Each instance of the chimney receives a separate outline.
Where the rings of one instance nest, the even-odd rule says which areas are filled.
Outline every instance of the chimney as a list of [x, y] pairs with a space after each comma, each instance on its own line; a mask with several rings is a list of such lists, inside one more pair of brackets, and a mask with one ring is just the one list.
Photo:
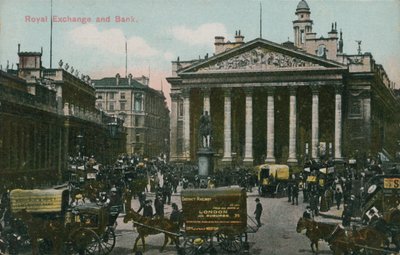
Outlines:
[[120, 75], [118, 72], [116, 75], [116, 84], [118, 87], [119, 83]]
[[220, 54], [218, 53], [224, 52], [225, 45], [224, 38], [223, 36], [215, 36], [215, 44], [214, 42], [215, 48], [215, 54]]
[[20, 44], [18, 42], [18, 53], [20, 53]]
[[235, 37], [235, 43], [238, 44], [244, 44], [244, 36], [241, 35], [241, 31], [239, 29], [237, 32], [236, 30]]
[[131, 73], [129, 73], [128, 78], [128, 85], [131, 85], [132, 77], [133, 77]]

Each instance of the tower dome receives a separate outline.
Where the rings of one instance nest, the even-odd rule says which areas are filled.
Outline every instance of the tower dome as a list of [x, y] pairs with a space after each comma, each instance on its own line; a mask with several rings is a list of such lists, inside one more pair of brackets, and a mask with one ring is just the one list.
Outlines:
[[298, 4], [296, 10], [296, 15], [299, 12], [310, 12], [310, 9], [306, 1], [305, 0], [301, 0]]

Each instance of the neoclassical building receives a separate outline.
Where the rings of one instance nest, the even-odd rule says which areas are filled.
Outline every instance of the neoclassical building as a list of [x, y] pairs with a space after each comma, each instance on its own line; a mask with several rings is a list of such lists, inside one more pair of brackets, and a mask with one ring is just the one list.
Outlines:
[[156, 157], [162, 154], [168, 154], [169, 128], [169, 112], [163, 92], [149, 87], [149, 78], [144, 76], [134, 77], [131, 73], [126, 77], [122, 77], [118, 74], [114, 77], [105, 77], [94, 81], [94, 85], [96, 89], [96, 106], [112, 116], [117, 116], [124, 120], [124, 125], [127, 132], [127, 140], [125, 153], [130, 154], [135, 154], [148, 157]]
[[297, 5], [295, 13], [297, 18], [293, 22], [294, 42], [275, 43], [259, 37], [246, 43], [241, 33], [237, 30], [234, 42], [225, 41], [225, 37], [215, 36], [215, 55], [200, 60], [186, 61], [177, 60], [172, 63], [172, 77], [166, 78], [171, 85], [170, 159], [176, 161], [196, 160], [199, 146], [199, 118], [204, 111], [209, 111], [213, 127], [212, 143], [217, 164], [235, 165], [239, 164], [250, 165], [266, 162], [300, 164], [307, 158], [332, 158], [339, 161], [351, 156], [364, 156], [382, 151], [394, 155], [399, 137], [399, 101], [392, 91], [394, 87], [381, 65], [377, 64], [370, 53], [344, 54], [342, 32], [338, 32], [336, 23], [332, 23], [332, 27], [327, 37], [317, 37], [312, 28], [311, 12], [307, 2], [303, 0]]

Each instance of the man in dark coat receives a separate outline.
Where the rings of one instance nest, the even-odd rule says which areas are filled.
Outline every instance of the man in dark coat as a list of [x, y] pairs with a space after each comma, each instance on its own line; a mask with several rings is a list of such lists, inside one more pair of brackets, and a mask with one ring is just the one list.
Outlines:
[[155, 212], [156, 216], [162, 218], [164, 217], [164, 205], [163, 200], [161, 196], [156, 196], [155, 203], [154, 201]]
[[172, 203], [172, 211], [170, 215], [170, 219], [172, 222], [180, 227], [182, 227], [182, 222], [183, 224], [182, 218], [182, 214], [178, 207], [176, 203]]
[[339, 188], [337, 188], [335, 194], [335, 198], [337, 206], [337, 210], [341, 209], [340, 208], [341, 201], [343, 197], [343, 195]]
[[311, 208], [312, 207], [308, 206], [306, 207], [306, 211], [304, 211], [303, 216], [303, 218], [308, 219], [312, 219], [312, 213]]
[[151, 203], [153, 201], [149, 200], [146, 200], [146, 203], [143, 210], [143, 215], [144, 217], [148, 217], [152, 218], [153, 216], [153, 209]]
[[298, 198], [299, 192], [299, 188], [297, 183], [293, 183], [292, 188], [292, 204], [293, 206], [295, 202], [296, 204], [297, 206], [298, 204]]
[[263, 209], [259, 198], [257, 198], [255, 199], [256, 203], [256, 208], [254, 214], [255, 214], [255, 218], [257, 222], [258, 227], [261, 227], [261, 223], [260, 220], [262, 212]]

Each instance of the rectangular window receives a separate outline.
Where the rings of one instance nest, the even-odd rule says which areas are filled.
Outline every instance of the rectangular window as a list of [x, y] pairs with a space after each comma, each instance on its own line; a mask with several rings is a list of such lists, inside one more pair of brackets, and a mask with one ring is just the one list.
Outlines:
[[142, 99], [140, 98], [135, 98], [134, 109], [134, 110], [138, 112], [141, 111], [142, 111]]
[[102, 103], [98, 103], [97, 106], [97, 108], [102, 109], [103, 105], [102, 107]]
[[98, 94], [97, 97], [97, 99], [103, 99], [102, 94]]
[[109, 95], [110, 99], [114, 99], [114, 92], [110, 92]]
[[139, 143], [140, 141], [140, 134], [136, 134], [136, 143]]
[[352, 98], [350, 99], [349, 110], [349, 117], [352, 118], [362, 118], [362, 100], [359, 98]]
[[135, 126], [138, 127], [139, 125], [139, 117], [137, 116], [135, 116]]
[[120, 95], [120, 99], [125, 99], [125, 93], [121, 93]]
[[120, 102], [120, 110], [123, 111], [125, 110], [125, 102]]
[[115, 103], [111, 102], [109, 104], [109, 111], [114, 111], [114, 104]]

